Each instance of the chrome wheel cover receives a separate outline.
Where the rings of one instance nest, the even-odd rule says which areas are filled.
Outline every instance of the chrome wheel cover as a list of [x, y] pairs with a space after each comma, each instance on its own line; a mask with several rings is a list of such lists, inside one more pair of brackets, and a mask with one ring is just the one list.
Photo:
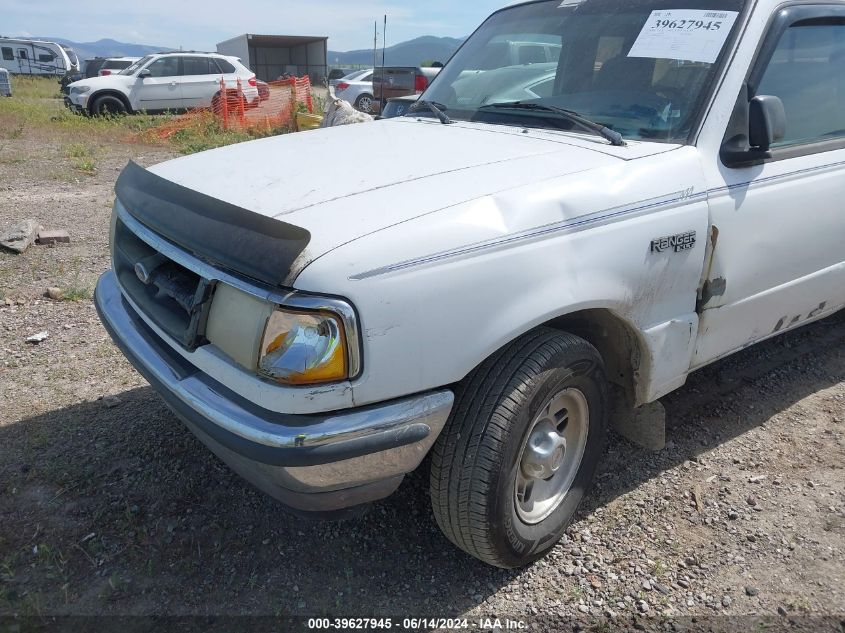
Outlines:
[[514, 496], [515, 509], [520, 519], [527, 524], [538, 524], [552, 514], [564, 500], [576, 477], [585, 451], [589, 429], [589, 408], [586, 397], [579, 389], [567, 388], [551, 397], [532, 422], [518, 457]]

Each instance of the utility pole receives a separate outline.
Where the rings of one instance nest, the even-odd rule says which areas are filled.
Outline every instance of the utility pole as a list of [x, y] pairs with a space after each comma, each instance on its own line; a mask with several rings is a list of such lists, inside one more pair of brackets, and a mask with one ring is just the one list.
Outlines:
[[386, 44], [387, 19], [386, 13], [384, 17], [383, 41], [382, 70], [385, 66]]
[[387, 16], [386, 13], [384, 17], [383, 39], [382, 62], [380, 77], [380, 87], [379, 94], [377, 97], [379, 105], [379, 110], [381, 111], [385, 105], [384, 88], [386, 80], [384, 69], [385, 68], [386, 46]]
[[377, 21], [374, 21], [374, 37], [373, 60], [373, 68], [375, 69], [377, 65], [377, 40], [378, 36], [377, 25]]

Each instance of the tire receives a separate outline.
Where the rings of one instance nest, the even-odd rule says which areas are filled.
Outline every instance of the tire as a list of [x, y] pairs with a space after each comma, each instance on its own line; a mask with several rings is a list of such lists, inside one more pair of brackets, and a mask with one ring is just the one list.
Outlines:
[[[453, 411], [431, 454], [430, 493], [435, 519], [446, 537], [462, 550], [488, 564], [503, 568], [522, 567], [542, 557], [553, 548], [568, 526], [592, 480], [604, 447], [608, 409], [608, 388], [602, 359], [594, 347], [576, 336], [541, 327], [506, 346], [482, 364], [458, 386]], [[568, 440], [565, 450], [558, 450], [560, 436]]]
[[374, 99], [372, 95], [366, 94], [361, 94], [356, 100], [354, 106], [355, 109], [368, 114], [372, 113], [373, 109], [373, 103]]
[[249, 109], [249, 105], [245, 97], [238, 98], [237, 91], [230, 89], [225, 93], [218, 92], [212, 97], [211, 106], [212, 111], [217, 115], [221, 115], [223, 111], [224, 99], [227, 109], [230, 114], [237, 112], [242, 103], [245, 111]]
[[127, 110], [126, 106], [122, 100], [118, 97], [113, 95], [102, 95], [95, 99], [91, 106], [91, 114], [97, 116], [110, 116], [126, 114]]

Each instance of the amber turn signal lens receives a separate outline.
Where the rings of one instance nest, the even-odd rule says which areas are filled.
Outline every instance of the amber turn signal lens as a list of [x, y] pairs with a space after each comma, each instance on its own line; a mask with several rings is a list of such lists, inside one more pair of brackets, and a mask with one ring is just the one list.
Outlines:
[[274, 312], [268, 320], [264, 333], [259, 361], [259, 371], [283, 384], [296, 385], [310, 385], [342, 381], [348, 378], [347, 350], [346, 339], [340, 319], [330, 314], [320, 313], [293, 312], [279, 309]]

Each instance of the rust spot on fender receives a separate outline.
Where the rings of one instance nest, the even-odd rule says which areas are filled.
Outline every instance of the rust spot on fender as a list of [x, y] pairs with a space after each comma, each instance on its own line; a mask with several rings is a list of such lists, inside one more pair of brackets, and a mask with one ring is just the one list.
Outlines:
[[704, 284], [701, 295], [700, 306], [704, 307], [714, 298], [723, 296], [725, 294], [727, 287], [727, 280], [720, 277], [712, 280], [708, 279]]
[[724, 295], [727, 285], [727, 280], [723, 278], [711, 279], [712, 271], [715, 258], [715, 253], [720, 234], [719, 228], [714, 224], [711, 228], [707, 246], [705, 266], [703, 276], [704, 280], [699, 290], [696, 311], [699, 313], [703, 312], [707, 305], [713, 298]]

